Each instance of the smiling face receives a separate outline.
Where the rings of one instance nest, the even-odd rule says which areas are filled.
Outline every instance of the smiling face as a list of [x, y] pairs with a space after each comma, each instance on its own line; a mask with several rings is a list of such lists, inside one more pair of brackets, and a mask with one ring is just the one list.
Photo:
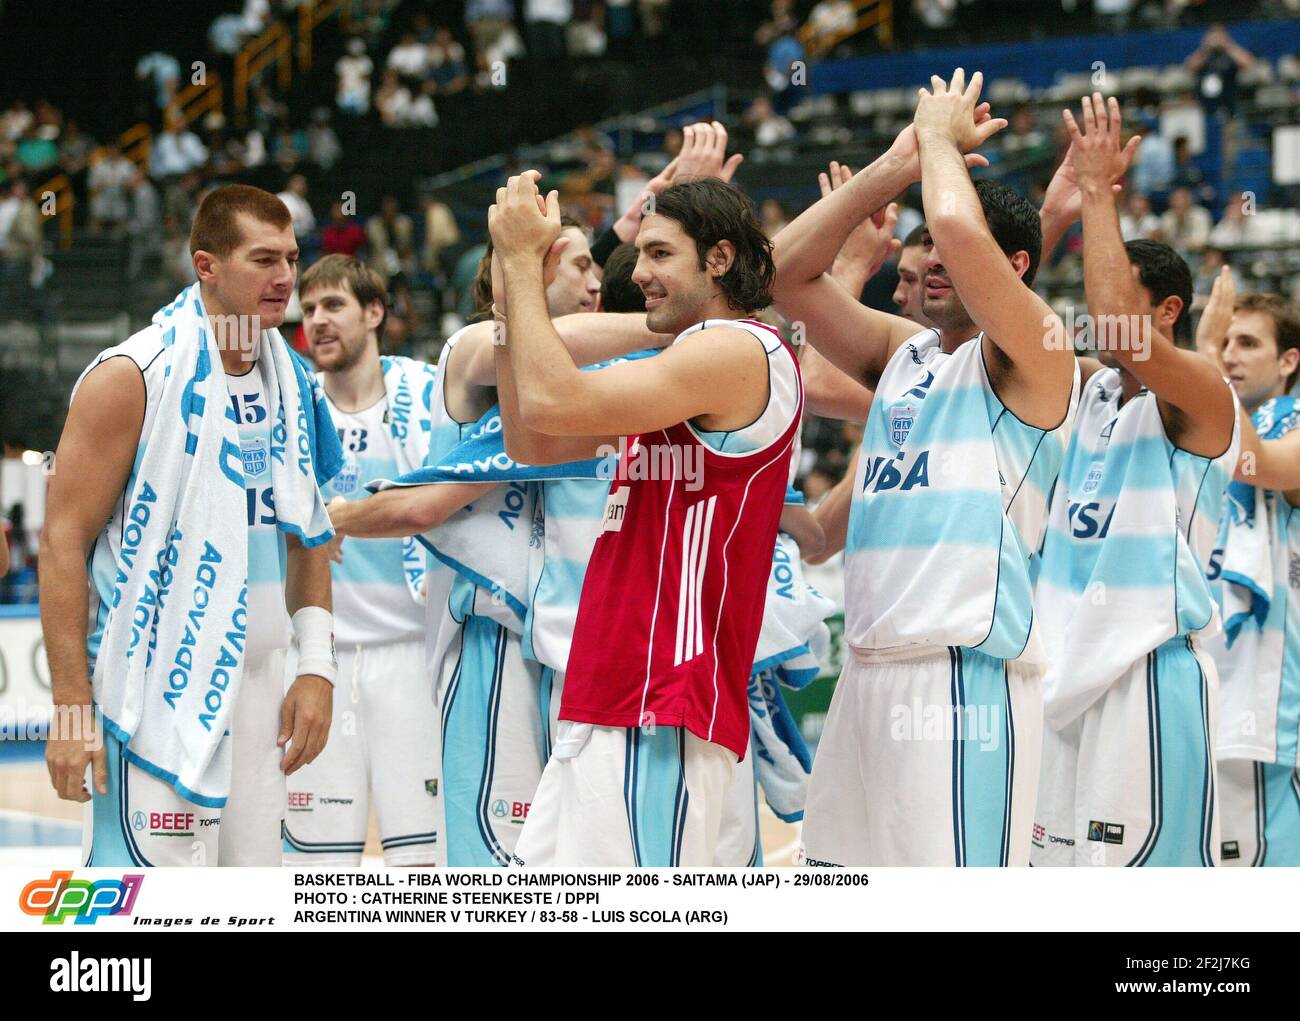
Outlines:
[[378, 353], [376, 330], [384, 315], [384, 304], [376, 299], [363, 307], [346, 282], [319, 285], [300, 294], [304, 327], [311, 357], [322, 372], [336, 372], [348, 370], [361, 361], [372, 343]]
[[661, 215], [651, 215], [643, 218], [636, 240], [638, 258], [632, 279], [642, 290], [646, 297], [647, 327], [655, 333], [675, 334], [707, 318], [709, 303], [718, 285], [708, 269], [701, 269], [696, 244], [677, 221]]
[[1242, 403], [1249, 410], [1253, 410], [1266, 401], [1286, 392], [1286, 382], [1300, 360], [1300, 351], [1292, 349], [1279, 353], [1275, 323], [1267, 313], [1260, 311], [1238, 311], [1233, 317], [1227, 332], [1223, 353], [1223, 363], [1230, 382]]
[[241, 240], [227, 255], [216, 255], [201, 249], [193, 254], [194, 264], [204, 289], [205, 303], [210, 314], [260, 316], [261, 329], [275, 328], [283, 324], [286, 308], [296, 279], [299, 251], [291, 225], [280, 227], [257, 219], [245, 213], [236, 216]]
[[557, 275], [546, 291], [548, 309], [552, 318], [580, 312], [591, 312], [596, 310], [600, 291], [600, 281], [585, 233], [579, 227], [566, 227], [561, 234], [570, 242], [560, 255]]

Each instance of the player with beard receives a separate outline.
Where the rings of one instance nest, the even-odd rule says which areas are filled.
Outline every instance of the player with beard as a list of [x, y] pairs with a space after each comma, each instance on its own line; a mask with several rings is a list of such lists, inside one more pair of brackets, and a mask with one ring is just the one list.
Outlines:
[[1300, 601], [1294, 597], [1300, 551], [1300, 405], [1291, 393], [1300, 363], [1300, 315], [1293, 304], [1274, 294], [1234, 295], [1231, 272], [1226, 267], [1217, 281], [1197, 329], [1197, 347], [1225, 370], [1243, 407], [1243, 455], [1229, 490], [1228, 510], [1209, 569], [1223, 609], [1225, 636], [1206, 643], [1221, 673], [1220, 707], [1216, 749], [1221, 813], [1221, 865], [1300, 866]]
[[[978, 99], [983, 77], [957, 70], [950, 85], [936, 77], [921, 93], [913, 121], [881, 158], [795, 220], [777, 238], [775, 298], [784, 316], [805, 321], [808, 340], [840, 368], [875, 391], [855, 485], [846, 549], [846, 640], [853, 653], [838, 683], [813, 769], [803, 836], [808, 865], [1023, 864], [1028, 859], [1037, 781], [1043, 653], [1034, 628], [1028, 556], [1038, 546], [1077, 396], [1073, 351], [1048, 349], [1042, 337], [1057, 316], [1030, 288], [1042, 251], [1039, 214], [1022, 198], [993, 181], [971, 182], [967, 168], [985, 161], [969, 154], [1004, 126]], [[920, 179], [926, 220], [923, 312], [937, 327], [919, 332], [912, 321], [863, 307], [824, 275], [850, 228]]]
[[[386, 865], [434, 865], [438, 859], [437, 716], [424, 658], [423, 555], [413, 537], [358, 542], [332, 570], [339, 668], [344, 687], [325, 752], [290, 781], [284, 839], [285, 862], [335, 867], [360, 865], [372, 804]], [[321, 489], [327, 498], [359, 499], [363, 480], [393, 477], [423, 465], [431, 432], [427, 402], [436, 378], [431, 365], [380, 355], [388, 294], [381, 275], [348, 255], [329, 255], [310, 267], [301, 278], [299, 291], [307, 339], [345, 455], [344, 469]]]
[[521, 865], [712, 865], [726, 794], [749, 737], [748, 686], [802, 402], [797, 362], [773, 330], [746, 317], [769, 303], [770, 249], [747, 198], [716, 179], [684, 182], [665, 189], [638, 229], [635, 279], [645, 294], [649, 328], [676, 334], [673, 344], [658, 356], [587, 373], [579, 370], [550, 325], [542, 295], [559, 234], [558, 195], [539, 196], [531, 170], [500, 189], [488, 223], [503, 264], [508, 302], [505, 343], [496, 354], [508, 451], [528, 463], [557, 463], [617, 449], [620, 460], [582, 590], [553, 751], [515, 854]]

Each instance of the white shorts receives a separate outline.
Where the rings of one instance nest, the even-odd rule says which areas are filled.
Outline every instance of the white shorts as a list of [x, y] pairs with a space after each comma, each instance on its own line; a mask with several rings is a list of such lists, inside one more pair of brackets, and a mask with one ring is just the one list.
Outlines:
[[726, 793], [719, 835], [713, 864], [719, 867], [750, 867], [763, 865], [758, 813], [758, 788], [754, 771], [754, 747], [752, 739], [746, 757], [737, 764]]
[[1218, 760], [1219, 799], [1221, 823], [1221, 864], [1225, 866], [1300, 866], [1300, 771], [1287, 766], [1240, 759]]
[[738, 760], [733, 752], [676, 727], [620, 728], [560, 721], [552, 757], [547, 765], [514, 854], [514, 864], [531, 867], [576, 866], [713, 866], [727, 791]]
[[523, 658], [519, 636], [486, 617], [470, 616], [438, 669], [442, 741], [442, 784], [446, 863], [451, 866], [507, 866], [533, 801], [546, 759], [539, 664]]
[[360, 865], [367, 834], [370, 808], [373, 804], [386, 866], [440, 864], [438, 835], [441, 828], [439, 729], [433, 686], [425, 661], [424, 642], [420, 640], [340, 649], [333, 717], [327, 745], [317, 759], [288, 777], [288, 800], [284, 831], [284, 855], [286, 864], [331, 867]]
[[802, 864], [828, 866], [1005, 866], [1028, 864], [1043, 725], [1040, 669], [955, 647], [918, 658], [848, 659], [838, 681], [813, 763], [802, 835]]
[[[224, 808], [205, 808], [183, 799], [169, 784], [126, 759], [121, 744], [110, 735], [105, 735], [109, 779], [107, 796], [93, 795], [84, 814], [83, 847], [86, 867], [171, 866], [277, 866], [281, 864], [281, 829], [286, 799], [286, 778], [281, 769], [282, 751], [277, 745], [285, 686], [286, 652], [277, 650], [245, 663], [238, 695], [231, 717], [232, 767], [230, 791]], [[87, 788], [94, 790], [88, 770]]]
[[1092, 706], [1060, 732], [1047, 728], [1043, 743], [1043, 766], [1031, 859], [1033, 865], [1120, 866], [1207, 866], [1216, 864], [1219, 836], [1213, 744], [1218, 685], [1213, 659], [1181, 638], [1166, 643], [1134, 665]]

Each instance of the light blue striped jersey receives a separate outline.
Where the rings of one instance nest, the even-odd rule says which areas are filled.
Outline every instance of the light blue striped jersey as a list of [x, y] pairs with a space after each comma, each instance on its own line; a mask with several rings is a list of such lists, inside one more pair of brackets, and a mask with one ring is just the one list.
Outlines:
[[[423, 568], [424, 551], [413, 539], [386, 538], [380, 539], [350, 539], [344, 543], [342, 563], [331, 564], [336, 642], [340, 647], [415, 640], [424, 636], [425, 616], [423, 607], [415, 602], [407, 583], [407, 567], [418, 571]], [[340, 495], [351, 501], [365, 496], [364, 484], [371, 480], [396, 478], [401, 472], [390, 426], [388, 400], [383, 396], [372, 406], [355, 413], [343, 412], [329, 401], [329, 411], [336, 427], [345, 457], [344, 467], [322, 490], [327, 500]]]
[[1089, 379], [1081, 399], [1075, 430], [1053, 498], [1038, 580], [1037, 601], [1050, 663], [1044, 684], [1047, 720], [1058, 730], [1077, 717], [1138, 661], [1170, 639], [1218, 630], [1218, 620], [1206, 575], [1240, 441], [1237, 427], [1228, 448], [1217, 458], [1194, 455], [1175, 446], [1166, 433], [1155, 394], [1143, 389], [1121, 407], [1122, 377], [1118, 369], [1100, 369]]
[[1028, 558], [1040, 543], [1048, 499], [1059, 471], [1077, 400], [1077, 377], [1059, 427], [1047, 430], [1027, 426], [1003, 405], [992, 387], [984, 362], [982, 333], [950, 354], [942, 351], [937, 329], [916, 334], [893, 355], [880, 379], [865, 428], [845, 547], [846, 642], [866, 652], [963, 646], [1000, 659], [1043, 662], [1036, 637]]
[[[1248, 759], [1296, 769], [1300, 764], [1300, 512], [1280, 492], [1263, 490], [1233, 481], [1228, 488], [1229, 497], [1209, 575], [1224, 615], [1224, 635], [1206, 642], [1220, 672], [1220, 689], [1216, 757], [1222, 759]], [[1251, 417], [1257, 431], [1263, 440], [1276, 440], [1300, 426], [1300, 401], [1285, 395], [1264, 403]]]

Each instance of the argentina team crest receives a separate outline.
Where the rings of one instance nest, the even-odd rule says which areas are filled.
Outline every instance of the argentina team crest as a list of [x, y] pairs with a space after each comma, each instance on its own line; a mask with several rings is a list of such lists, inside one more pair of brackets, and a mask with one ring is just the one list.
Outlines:
[[890, 438], [894, 445], [900, 448], [904, 445], [913, 426], [918, 409], [916, 405], [908, 403], [894, 406], [889, 413], [889, 432]]
[[266, 472], [268, 465], [268, 449], [266, 441], [261, 438], [245, 442], [241, 445], [244, 473], [249, 478], [258, 478]]
[[359, 468], [356, 462], [348, 459], [332, 481], [332, 486], [337, 494], [343, 496], [349, 496], [357, 490], [359, 483]]
[[1092, 463], [1082, 484], [1082, 495], [1086, 496], [1090, 496], [1096, 492], [1100, 486], [1102, 480], [1103, 470], [1103, 462], [1099, 461]]

